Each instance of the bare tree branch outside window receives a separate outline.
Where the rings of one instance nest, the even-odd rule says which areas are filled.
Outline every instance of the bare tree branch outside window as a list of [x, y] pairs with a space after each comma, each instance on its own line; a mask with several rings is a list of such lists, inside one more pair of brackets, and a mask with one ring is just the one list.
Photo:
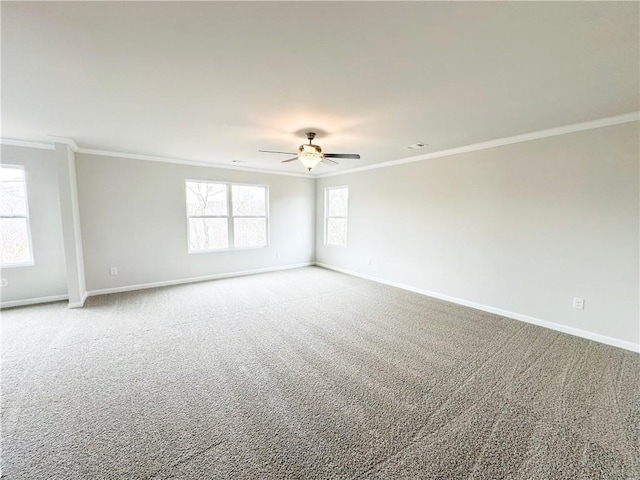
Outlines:
[[330, 187], [325, 190], [325, 244], [329, 245], [346, 247], [347, 243], [347, 227], [348, 205], [348, 187]]
[[186, 181], [187, 212], [189, 227], [189, 252], [196, 252], [219, 249], [259, 247], [267, 245], [267, 227], [268, 191], [266, 186], [241, 185], [193, 181]]
[[25, 172], [22, 166], [14, 165], [2, 165], [0, 171], [0, 265], [5, 266], [31, 264], [32, 259], [26, 189]]

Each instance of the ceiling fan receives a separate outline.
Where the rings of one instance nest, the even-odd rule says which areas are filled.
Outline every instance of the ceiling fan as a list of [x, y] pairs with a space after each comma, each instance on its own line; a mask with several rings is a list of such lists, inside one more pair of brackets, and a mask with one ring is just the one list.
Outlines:
[[272, 153], [294, 155], [298, 155], [294, 157], [281, 162], [286, 163], [296, 160], [300, 160], [305, 167], [310, 171], [320, 162], [332, 165], [339, 163], [331, 158], [361, 159], [359, 154], [342, 154], [322, 153], [322, 150], [320, 146], [312, 144], [312, 142], [316, 135], [316, 132], [307, 132], [306, 136], [309, 142], [310, 143], [301, 145], [298, 149], [298, 153], [276, 151], [258, 150], [262, 153]]

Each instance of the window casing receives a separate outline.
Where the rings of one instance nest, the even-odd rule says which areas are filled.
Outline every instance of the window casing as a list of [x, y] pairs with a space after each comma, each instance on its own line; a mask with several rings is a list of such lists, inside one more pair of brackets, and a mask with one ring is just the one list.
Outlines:
[[331, 187], [325, 188], [325, 207], [324, 244], [328, 246], [334, 246], [347, 247], [348, 199], [348, 186], [340, 186], [338, 187]]
[[0, 267], [12, 267], [33, 265], [33, 259], [25, 171], [23, 166], [19, 165], [0, 165]]
[[187, 226], [188, 230], [188, 253], [199, 253], [220, 250], [268, 247], [268, 187], [263, 185], [235, 184], [227, 183], [187, 180], [186, 185]]

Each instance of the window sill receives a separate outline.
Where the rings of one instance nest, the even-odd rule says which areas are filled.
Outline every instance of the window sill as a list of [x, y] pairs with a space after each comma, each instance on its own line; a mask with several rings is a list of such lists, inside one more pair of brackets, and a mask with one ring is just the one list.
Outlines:
[[15, 263], [9, 264], [4, 264], [0, 265], [0, 269], [12, 268], [16, 268], [33, 266], [36, 264], [32, 261], [28, 261], [30, 262]]
[[269, 248], [269, 245], [263, 245], [265, 246], [245, 247], [221, 248], [217, 249], [199, 250], [192, 250], [188, 251], [189, 256], [190, 255], [204, 254], [211, 253], [217, 253], [228, 252], [241, 251], [252, 250], [265, 249]]

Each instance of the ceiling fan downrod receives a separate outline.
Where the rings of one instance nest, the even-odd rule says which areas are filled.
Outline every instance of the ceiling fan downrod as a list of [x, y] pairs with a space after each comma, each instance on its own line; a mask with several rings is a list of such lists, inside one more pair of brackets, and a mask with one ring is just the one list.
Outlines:
[[311, 145], [314, 138], [315, 138], [316, 134], [315, 132], [307, 132], [306, 134], [308, 141], [309, 139], [309, 144]]

